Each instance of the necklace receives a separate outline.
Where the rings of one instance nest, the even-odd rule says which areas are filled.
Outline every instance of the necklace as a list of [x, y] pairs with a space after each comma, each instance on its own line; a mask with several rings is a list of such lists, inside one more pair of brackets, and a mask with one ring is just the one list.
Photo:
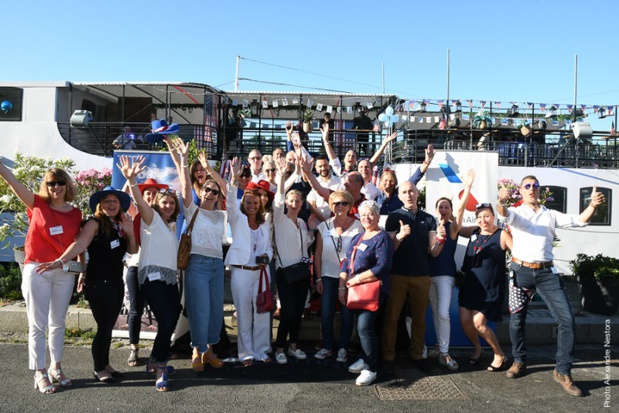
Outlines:
[[[476, 255], [480, 252], [487, 241], [491, 238], [494, 233], [494, 232], [488, 235], [483, 235], [480, 233], [477, 238], [475, 245], [473, 246], [474, 254]], [[486, 237], [484, 238], [482, 242], [482, 237]]]

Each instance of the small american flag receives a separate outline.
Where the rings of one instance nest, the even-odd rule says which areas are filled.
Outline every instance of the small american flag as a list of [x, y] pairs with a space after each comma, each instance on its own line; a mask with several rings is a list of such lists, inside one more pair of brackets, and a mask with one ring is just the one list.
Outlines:
[[439, 123], [439, 129], [443, 130], [446, 129], [447, 125], [447, 121], [446, 112], [444, 111], [442, 111], [441, 115], [441, 119]]
[[614, 120], [611, 124], [610, 135], [612, 137], [616, 137], [617, 135]]
[[501, 107], [501, 102], [497, 101], [495, 102], [494, 103], [497, 108], [499, 108]]
[[546, 107], [546, 103], [540, 103], [540, 108], [542, 112], [544, 112]]

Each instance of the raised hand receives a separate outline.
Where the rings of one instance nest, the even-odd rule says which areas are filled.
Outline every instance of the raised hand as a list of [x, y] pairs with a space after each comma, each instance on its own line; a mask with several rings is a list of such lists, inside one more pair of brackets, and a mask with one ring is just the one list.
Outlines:
[[437, 227], [437, 238], [441, 239], [445, 239], [447, 235], [446, 229], [445, 227], [445, 223], [443, 219], [441, 219], [439, 224]]
[[503, 182], [502, 182], [499, 190], [498, 199], [500, 203], [502, 203], [506, 202], [509, 198], [509, 191], [507, 187], [506, 188]]
[[198, 155], [198, 159], [205, 170], [210, 173], [210, 171], [213, 169], [208, 161], [205, 151], [203, 149]]
[[432, 144], [428, 144], [428, 146], [425, 150], [425, 159], [428, 164], [430, 163], [435, 155], [434, 145]]
[[397, 139], [397, 132], [394, 132], [385, 138], [384, 143], [386, 144], [391, 142]]
[[239, 176], [241, 172], [241, 159], [238, 157], [234, 157], [231, 161], [231, 167], [232, 173], [234, 177], [239, 177]]
[[301, 167], [302, 171], [307, 175], [312, 174], [313, 167], [314, 163], [314, 159], [313, 158], [309, 161], [304, 160], [303, 158], [299, 158], [299, 160]]
[[121, 225], [124, 233], [128, 235], [133, 236], [134, 232], [134, 229], [131, 216], [126, 213], [121, 215]]
[[467, 174], [463, 181], [465, 187], [472, 187], [475, 177], [475, 173], [473, 169], [469, 169]]
[[591, 201], [590, 205], [595, 208], [596, 207], [604, 203], [605, 201], [605, 197], [602, 193], [597, 191], [597, 187], [598, 186], [594, 185], [592, 190], [591, 197]]
[[406, 224], [406, 226], [401, 219], [399, 222], [400, 226], [400, 229], [396, 235], [396, 238], [400, 241], [401, 241], [405, 238], [411, 234], [411, 230], [410, 225]]
[[145, 162], [145, 158], [143, 156], [139, 156], [133, 160], [132, 164], [130, 157], [124, 155], [119, 158], [120, 163], [117, 165], [124, 177], [129, 180], [134, 180], [142, 172], [147, 168], [142, 164]]

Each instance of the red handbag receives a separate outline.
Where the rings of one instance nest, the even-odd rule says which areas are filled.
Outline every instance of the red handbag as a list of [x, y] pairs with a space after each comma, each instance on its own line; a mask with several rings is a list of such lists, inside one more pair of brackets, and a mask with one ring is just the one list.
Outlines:
[[[256, 310], [258, 314], [266, 313], [272, 311], [273, 305], [270, 287], [266, 269], [266, 267], [261, 267], [260, 274], [260, 278], [259, 285], [256, 302], [257, 309]], [[264, 281], [264, 290], [263, 287], [263, 279]]]
[[376, 280], [352, 286], [348, 288], [347, 299], [347, 308], [351, 310], [364, 310], [373, 312], [378, 310], [381, 280]]

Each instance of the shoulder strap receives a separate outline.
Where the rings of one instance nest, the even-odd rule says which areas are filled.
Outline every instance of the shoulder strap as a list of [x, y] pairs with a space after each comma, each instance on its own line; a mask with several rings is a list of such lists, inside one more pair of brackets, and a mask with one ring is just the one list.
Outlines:
[[199, 207], [197, 207], [196, 211], [195, 211], [191, 220], [185, 232], [187, 235], [191, 235], [191, 232], [196, 218], [199, 212]]

